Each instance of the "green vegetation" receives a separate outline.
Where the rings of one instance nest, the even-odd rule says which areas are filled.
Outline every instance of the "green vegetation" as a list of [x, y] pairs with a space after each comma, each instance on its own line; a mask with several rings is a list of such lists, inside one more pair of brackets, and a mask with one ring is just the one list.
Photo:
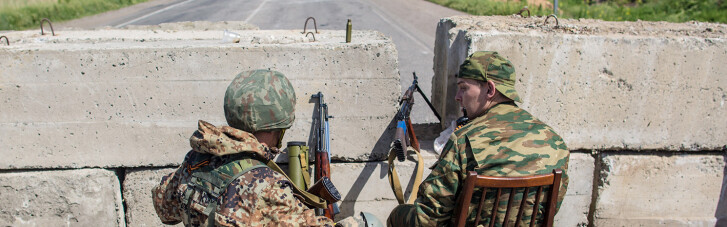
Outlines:
[[121, 8], [127, 6], [146, 1], [148, 0], [0, 0], [0, 30], [22, 30], [30, 28], [39, 28], [41, 19], [47, 18], [54, 22], [64, 21], [83, 17]]
[[[635, 20], [682, 22], [693, 20], [707, 22], [727, 23], [727, 0], [609, 0], [598, 3], [591, 0], [559, 0], [559, 18], [591, 18], [612, 21], [637, 21]], [[526, 0], [522, 0], [518, 2], [497, 0], [428, 0], [435, 3], [474, 15], [511, 15], [517, 13], [523, 7], [527, 5]], [[538, 15], [542, 16], [552, 14], [552, 8], [532, 7], [528, 7], [533, 15]]]

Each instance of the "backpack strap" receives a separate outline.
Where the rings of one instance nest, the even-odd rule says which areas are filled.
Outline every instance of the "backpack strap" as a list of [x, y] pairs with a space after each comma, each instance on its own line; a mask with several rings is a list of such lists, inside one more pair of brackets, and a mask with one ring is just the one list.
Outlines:
[[[207, 227], [214, 227], [216, 222], [214, 219], [217, 210], [218, 204], [222, 194], [229, 186], [233, 181], [242, 175], [254, 169], [267, 167], [261, 163], [256, 165], [248, 167], [232, 176], [223, 180], [218, 177], [215, 178], [210, 172], [196, 172], [193, 176], [194, 178], [196, 173], [198, 177], [205, 178], [211, 180], [219, 180], [218, 183], [219, 187], [215, 187], [213, 191], [208, 193], [218, 199], [216, 201], [210, 201], [207, 206], [203, 212], [207, 217]], [[230, 164], [226, 164], [225, 166]]]
[[[195, 190], [203, 191], [216, 200], [208, 203], [203, 212], [207, 217], [207, 226], [211, 227], [215, 225], [214, 215], [217, 210], [218, 203], [225, 191], [233, 181], [242, 175], [254, 169], [258, 168], [267, 167], [281, 174], [289, 181], [291, 180], [287, 175], [274, 161], [270, 160], [263, 162], [255, 158], [248, 155], [233, 155], [226, 158], [230, 161], [223, 165], [213, 168], [207, 165], [199, 165], [191, 164], [196, 167], [195, 170], [191, 170], [192, 174], [188, 187], [183, 196], [182, 202], [187, 208], [187, 216], [189, 217], [191, 210], [191, 201]], [[303, 198], [302, 202], [309, 206], [319, 208], [324, 208], [328, 205], [327, 201], [318, 196], [301, 189], [291, 182], [293, 192]], [[195, 157], [194, 163], [205, 163], [204, 158], [212, 158], [212, 155], [205, 157]], [[237, 169], [243, 169], [236, 172]]]
[[[267, 167], [262, 162], [252, 158], [236, 156], [225, 157], [228, 161], [224, 164], [215, 168], [205, 165], [198, 166], [191, 164], [191, 166], [196, 166], [194, 170], [191, 170], [192, 174], [187, 189], [183, 195], [182, 202], [186, 207], [188, 219], [191, 213], [191, 201], [195, 191], [202, 191], [206, 193], [215, 200], [208, 203], [203, 212], [207, 217], [207, 226], [211, 227], [215, 226], [214, 214], [217, 211], [218, 203], [225, 191], [234, 180], [253, 169]], [[204, 163], [206, 158], [207, 164], [212, 157], [211, 155], [198, 155], [190, 160], [191, 163]]]

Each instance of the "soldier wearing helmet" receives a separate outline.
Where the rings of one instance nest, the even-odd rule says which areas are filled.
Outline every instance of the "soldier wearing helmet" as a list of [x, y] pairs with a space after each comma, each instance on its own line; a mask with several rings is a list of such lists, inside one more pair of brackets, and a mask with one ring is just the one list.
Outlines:
[[[515, 79], [515, 71], [512, 63], [495, 52], [489, 51], [478, 51], [469, 56], [460, 67], [457, 77], [458, 90], [455, 99], [463, 109], [470, 121], [454, 131], [445, 145], [437, 163], [432, 168], [432, 172], [420, 185], [417, 198], [414, 204], [406, 204], [395, 207], [387, 221], [388, 226], [433, 226], [452, 225], [455, 206], [468, 171], [476, 171], [479, 175], [516, 177], [551, 173], [553, 169], [562, 169], [563, 173], [557, 206], [559, 207], [565, 194], [568, 181], [567, 168], [569, 152], [563, 140], [548, 126], [523, 109], [519, 108], [515, 102], [522, 102], [514, 87]], [[495, 194], [487, 193], [492, 196], [486, 200], [483, 217], [482, 224], [489, 225]], [[501, 224], [506, 212], [502, 209], [497, 211], [497, 222]], [[471, 212], [467, 220], [467, 226], [472, 226], [477, 212]], [[531, 219], [529, 215], [524, 215], [522, 223], [529, 224]], [[503, 193], [499, 201], [507, 201], [510, 193]], [[520, 204], [520, 197], [511, 203]], [[482, 193], [475, 192], [476, 197]], [[533, 213], [526, 210], [524, 214]], [[479, 201], [479, 197], [472, 200]]]
[[191, 151], [188, 152], [181, 166], [174, 172], [164, 177], [159, 185], [152, 189], [153, 203], [158, 216], [164, 224], [176, 224], [182, 221], [185, 226], [245, 226], [268, 225], [303, 226], [333, 226], [332, 220], [322, 216], [318, 216], [298, 198], [293, 185], [283, 174], [269, 167], [272, 159], [278, 154], [285, 129], [290, 128], [295, 118], [294, 113], [296, 98], [292, 85], [284, 75], [276, 71], [264, 70], [256, 70], [239, 73], [228, 87], [224, 99], [224, 111], [228, 126], [216, 126], [202, 120], [198, 121], [198, 128], [190, 138]]

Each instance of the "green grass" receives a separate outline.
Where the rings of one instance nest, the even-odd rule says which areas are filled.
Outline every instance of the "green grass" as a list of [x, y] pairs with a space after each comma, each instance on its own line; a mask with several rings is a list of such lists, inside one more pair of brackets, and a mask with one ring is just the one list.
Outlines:
[[39, 28], [41, 19], [47, 18], [54, 22], [58, 22], [75, 19], [117, 9], [138, 3], [148, 1], [146, 0], [56, 0], [52, 1], [42, 0], [29, 1], [11, 0], [3, 0], [0, 3], [0, 30], [22, 30], [32, 28]]
[[[683, 22], [693, 20], [707, 22], [727, 23], [727, 0], [637, 0], [633, 2], [625, 0], [613, 0], [602, 3], [590, 4], [583, 0], [559, 0], [559, 18], [591, 18], [612, 21], [634, 21], [638, 20], [653, 21]], [[474, 15], [509, 15], [517, 13], [521, 8], [527, 5], [525, 0], [518, 2], [511, 1], [507, 2], [492, 0], [430, 0], [428, 1]], [[529, 7], [532, 14], [542, 16], [552, 14], [552, 8], [544, 8]]]

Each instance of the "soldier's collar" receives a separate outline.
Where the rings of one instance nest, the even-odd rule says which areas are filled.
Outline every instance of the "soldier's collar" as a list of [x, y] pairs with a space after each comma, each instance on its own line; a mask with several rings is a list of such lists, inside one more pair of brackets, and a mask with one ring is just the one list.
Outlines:
[[501, 102], [494, 105], [488, 109], [484, 111], [481, 115], [477, 116], [470, 120], [476, 119], [486, 115], [492, 110], [501, 105], [506, 105], [517, 106], [515, 102], [513, 101], [508, 101], [504, 102]]
[[265, 149], [264, 150], [264, 158], [268, 160], [273, 160], [280, 152], [279, 148], [275, 147], [269, 147], [265, 145], [263, 145]]

